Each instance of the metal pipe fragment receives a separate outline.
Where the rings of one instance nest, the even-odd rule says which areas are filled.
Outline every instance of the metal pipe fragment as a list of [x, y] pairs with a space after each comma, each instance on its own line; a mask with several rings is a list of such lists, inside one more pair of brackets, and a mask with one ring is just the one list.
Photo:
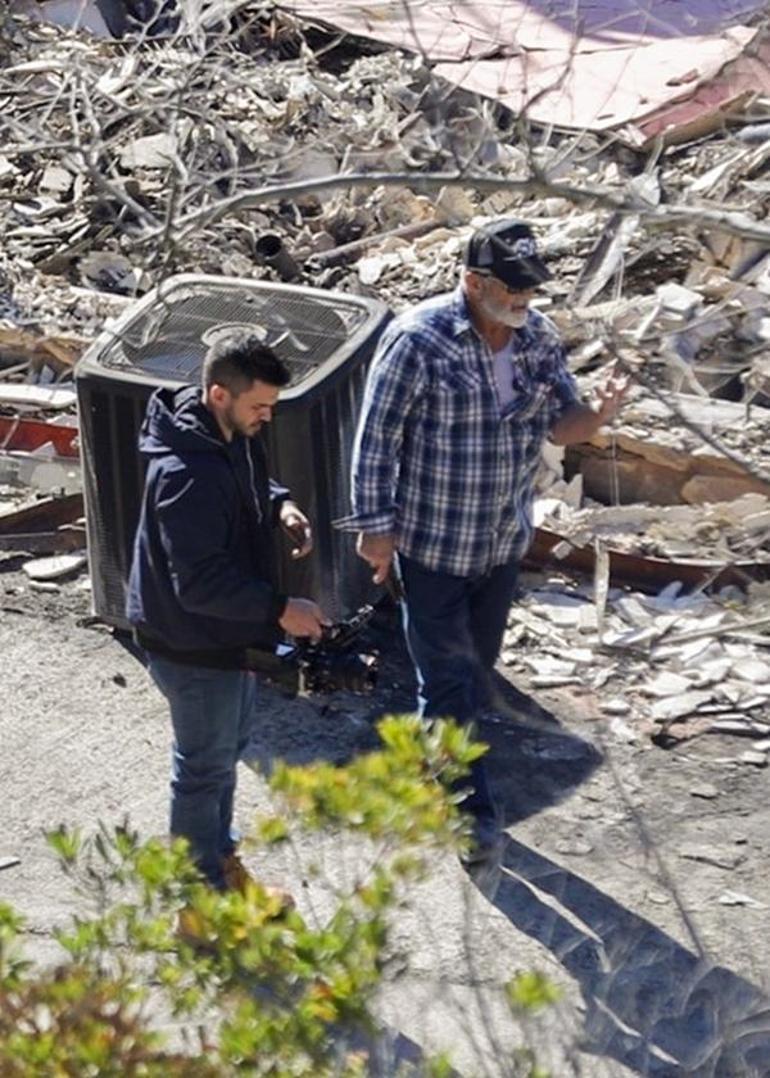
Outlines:
[[399, 226], [382, 232], [369, 234], [361, 238], [328, 250], [315, 253], [307, 260], [314, 264], [323, 267], [345, 260], [348, 256], [356, 254], [370, 246], [374, 246], [390, 238], [416, 238], [444, 226], [447, 222], [442, 219], [433, 219]]
[[286, 248], [280, 235], [273, 233], [264, 233], [256, 240], [255, 249], [255, 256], [260, 263], [274, 269], [284, 281], [289, 281], [298, 277], [300, 273], [299, 267], [292, 256]]

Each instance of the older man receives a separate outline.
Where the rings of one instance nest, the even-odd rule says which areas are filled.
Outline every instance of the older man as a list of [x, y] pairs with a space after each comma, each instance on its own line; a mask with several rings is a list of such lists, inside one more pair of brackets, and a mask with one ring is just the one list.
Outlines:
[[[532, 535], [531, 510], [534, 478], [546, 437], [560, 445], [584, 441], [615, 414], [626, 387], [611, 379], [591, 405], [581, 404], [553, 323], [530, 306], [536, 289], [551, 276], [538, 254], [531, 227], [522, 221], [502, 220], [477, 229], [468, 243], [462, 280], [456, 291], [427, 300], [393, 321], [385, 331], [368, 378], [353, 460], [353, 515], [346, 524], [359, 530], [357, 552], [375, 569], [374, 582], [384, 582], [395, 559], [403, 586], [405, 634], [418, 679], [420, 713], [426, 717], [450, 716], [465, 724], [489, 704], [489, 675], [498, 656], [520, 562]], [[473, 768], [464, 807], [475, 820], [476, 856], [483, 857], [498, 841], [498, 817], [482, 760]]]

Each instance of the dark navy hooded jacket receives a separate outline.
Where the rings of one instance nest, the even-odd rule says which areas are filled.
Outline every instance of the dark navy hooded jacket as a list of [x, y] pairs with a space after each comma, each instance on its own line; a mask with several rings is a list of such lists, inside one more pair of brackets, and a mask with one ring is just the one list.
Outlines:
[[231, 442], [225, 441], [214, 417], [202, 402], [200, 389], [189, 387], [179, 390], [160, 388], [150, 398], [139, 438], [139, 449], [149, 459], [144, 496], [127, 595], [127, 617], [141, 635], [172, 651], [195, 652], [236, 648], [275, 638], [287, 598], [277, 591], [272, 534], [279, 504], [289, 493], [269, 479], [262, 441], [235, 434]]

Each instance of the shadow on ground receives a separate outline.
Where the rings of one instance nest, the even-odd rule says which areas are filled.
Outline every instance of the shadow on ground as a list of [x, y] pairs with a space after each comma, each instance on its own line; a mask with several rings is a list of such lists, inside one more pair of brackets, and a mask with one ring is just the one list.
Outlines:
[[[515, 927], [548, 948], [578, 984], [587, 1007], [580, 1050], [621, 1064], [636, 1074], [656, 1078], [770, 1078], [770, 1005], [758, 987], [679, 942], [578, 876], [506, 835], [499, 863], [479, 867], [473, 874], [474, 882]], [[298, 764], [325, 758], [339, 764], [377, 747], [376, 719], [384, 714], [410, 711], [414, 691], [411, 668], [395, 627], [385, 617], [366, 643], [381, 650], [383, 671], [381, 687], [373, 698], [357, 698], [341, 692], [329, 698], [285, 700], [272, 693], [263, 696], [255, 754], [263, 771], [276, 757]], [[478, 736], [489, 745], [489, 768], [507, 827], [562, 801], [592, 774], [603, 758], [593, 744], [563, 729], [555, 717], [501, 678], [496, 679], [499, 707], [479, 724]], [[420, 1048], [393, 1030], [377, 1046], [380, 1057], [385, 1043], [387, 1061], [378, 1073], [387, 1074], [393, 1061], [419, 1060]]]
[[[322, 759], [342, 766], [359, 754], [377, 749], [379, 742], [375, 724], [382, 715], [408, 713], [414, 708], [415, 692], [414, 676], [395, 611], [386, 607], [377, 614], [358, 644], [361, 649], [380, 653], [380, 683], [373, 696], [358, 696], [343, 691], [330, 696], [287, 699], [269, 687], [260, 687], [254, 736], [243, 759], [255, 770], [269, 774], [276, 759], [292, 765], [306, 765]], [[589, 741], [563, 729], [555, 716], [501, 677], [495, 674], [494, 689], [496, 697], [494, 710], [478, 722], [477, 738], [489, 745], [488, 765], [506, 827], [563, 800], [593, 773], [603, 757]], [[145, 656], [128, 634], [115, 634], [120, 643], [144, 666]]]
[[474, 874], [477, 884], [512, 924], [548, 949], [579, 985], [587, 1007], [581, 1051], [616, 1060], [637, 1074], [657, 1078], [766, 1078], [770, 1073], [770, 1005], [762, 992], [748, 981], [683, 946], [648, 921], [628, 910], [585, 880], [506, 835], [498, 865], [484, 867]]

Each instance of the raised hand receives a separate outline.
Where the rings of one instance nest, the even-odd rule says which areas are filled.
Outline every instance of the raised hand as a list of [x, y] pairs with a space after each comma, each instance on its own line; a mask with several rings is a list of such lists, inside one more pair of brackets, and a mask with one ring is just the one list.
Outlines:
[[298, 559], [306, 556], [313, 550], [313, 543], [312, 532], [309, 520], [301, 510], [292, 501], [288, 500], [282, 503], [279, 514], [282, 528], [295, 544], [291, 551], [291, 558]]

